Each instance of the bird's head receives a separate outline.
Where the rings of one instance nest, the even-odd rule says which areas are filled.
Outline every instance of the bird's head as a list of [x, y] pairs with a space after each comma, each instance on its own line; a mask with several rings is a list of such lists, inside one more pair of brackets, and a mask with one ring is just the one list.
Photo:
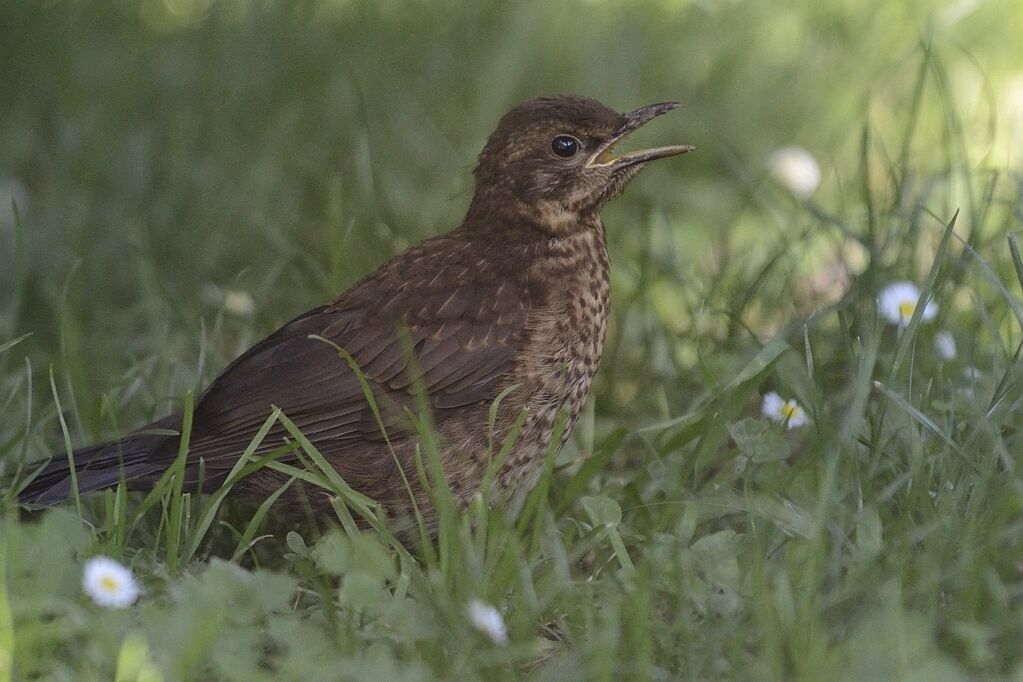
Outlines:
[[475, 201], [511, 201], [524, 204], [534, 210], [558, 212], [562, 215], [596, 212], [650, 161], [691, 151], [695, 148], [688, 145], [665, 146], [616, 155], [613, 149], [622, 139], [655, 117], [678, 107], [678, 103], [666, 102], [646, 106], [624, 114], [612, 110], [593, 99], [573, 96], [535, 98], [517, 106], [504, 115], [482, 151], [475, 173], [476, 185]]

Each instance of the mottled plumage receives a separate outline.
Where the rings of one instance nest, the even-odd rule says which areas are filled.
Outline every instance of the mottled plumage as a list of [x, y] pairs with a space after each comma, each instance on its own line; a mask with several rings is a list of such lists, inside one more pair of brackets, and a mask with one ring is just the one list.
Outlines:
[[[621, 115], [588, 98], [556, 97], [528, 101], [507, 113], [480, 155], [473, 200], [461, 227], [412, 247], [382, 265], [329, 304], [300, 315], [239, 357], [209, 386], [196, 403], [186, 468], [187, 483], [195, 486], [202, 459], [206, 489], [221, 483], [276, 404], [304, 433], [353, 488], [380, 501], [398, 515], [408, 510], [408, 494], [397, 466], [401, 465], [429, 519], [431, 515], [416, 472], [415, 452], [419, 439], [407, 416], [417, 411], [415, 385], [421, 386], [438, 434], [446, 476], [457, 501], [464, 503], [477, 490], [487, 465], [491, 442], [501, 443], [520, 411], [527, 411], [522, 431], [497, 477], [497, 485], [531, 487], [549, 446], [559, 411], [568, 411], [562, 445], [578, 416], [601, 356], [609, 306], [609, 262], [600, 210], [648, 160], [688, 151], [687, 147], [664, 147], [614, 158], [609, 148], [628, 132], [675, 105], [668, 102]], [[147, 488], [161, 476], [177, 455], [180, 440], [175, 435], [146, 435], [145, 431], [180, 429], [181, 415], [172, 415], [117, 441], [75, 451], [79, 489], [83, 492], [115, 485], [122, 474], [132, 488]], [[66, 457], [59, 455], [20, 495], [24, 502], [48, 505], [71, 493]], [[282, 474], [263, 468], [242, 481], [237, 489], [260, 499], [285, 481]], [[332, 344], [344, 349], [354, 359], [374, 393], [393, 456], [356, 374]], [[276, 425], [259, 450], [266, 453], [284, 443], [286, 432]], [[304, 488], [314, 508], [326, 506], [325, 492]], [[488, 415], [494, 400], [505, 390], [492, 434]]]

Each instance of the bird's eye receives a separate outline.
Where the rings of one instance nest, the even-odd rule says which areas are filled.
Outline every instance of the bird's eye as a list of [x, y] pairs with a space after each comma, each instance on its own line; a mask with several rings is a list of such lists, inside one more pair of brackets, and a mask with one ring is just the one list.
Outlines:
[[552, 148], [555, 154], [564, 158], [569, 158], [573, 156], [578, 152], [580, 145], [580, 141], [570, 135], [559, 135], [552, 140]]

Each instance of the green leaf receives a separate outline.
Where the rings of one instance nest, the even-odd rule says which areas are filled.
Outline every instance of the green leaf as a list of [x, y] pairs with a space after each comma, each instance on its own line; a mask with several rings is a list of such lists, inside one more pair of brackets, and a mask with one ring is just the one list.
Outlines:
[[136, 632], [131, 632], [125, 637], [118, 655], [115, 679], [120, 682], [161, 682], [163, 677], [159, 670], [154, 666], [150, 660], [149, 644], [144, 636]]
[[789, 454], [789, 444], [780, 430], [765, 419], [758, 419], [748, 418], [727, 425], [728, 431], [742, 454], [750, 458], [753, 462], [760, 463], [785, 459]]
[[764, 345], [747, 365], [729, 381], [723, 392], [727, 393], [758, 377], [769, 369], [783, 353], [790, 349], [789, 343], [781, 336], [777, 336]]
[[392, 579], [397, 575], [392, 555], [388, 553], [375, 534], [365, 533], [350, 538], [353, 570], [357, 570], [386, 579]]
[[581, 502], [588, 515], [593, 523], [598, 526], [608, 526], [615, 527], [621, 522], [622, 516], [620, 505], [614, 500], [605, 496], [588, 496], [581, 498]]
[[352, 558], [351, 546], [348, 536], [336, 530], [327, 535], [316, 545], [313, 557], [317, 566], [323, 570], [333, 575], [339, 576], [351, 570]]
[[288, 531], [286, 538], [286, 542], [288, 547], [292, 552], [301, 557], [306, 557], [310, 554], [308, 548], [301, 535], [294, 531]]
[[738, 590], [741, 582], [741, 575], [738, 561], [741, 545], [741, 537], [731, 530], [723, 530], [697, 540], [688, 550], [693, 554], [697, 566], [709, 580], [721, 587], [731, 590]]
[[358, 610], [365, 610], [385, 603], [390, 599], [390, 595], [385, 588], [383, 580], [379, 576], [359, 571], [350, 574], [344, 577], [341, 592], [341, 596], [344, 603]]

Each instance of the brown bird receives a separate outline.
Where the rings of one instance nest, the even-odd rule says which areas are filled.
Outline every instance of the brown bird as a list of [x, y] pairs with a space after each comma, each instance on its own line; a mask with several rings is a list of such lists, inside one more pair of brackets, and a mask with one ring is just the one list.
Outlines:
[[[383, 264], [330, 303], [301, 314], [238, 358], [205, 390], [196, 402], [185, 464], [185, 486], [196, 487], [202, 469], [205, 490], [220, 486], [275, 405], [302, 431], [351, 487], [383, 504], [395, 516], [411, 509], [400, 466], [428, 522], [434, 520], [415, 464], [420, 435], [408, 416], [420, 411], [415, 388], [430, 410], [448, 483], [456, 501], [464, 505], [481, 484], [494, 443], [501, 445], [522, 410], [527, 415], [495, 482], [499, 488], [529, 489], [536, 483], [561, 410], [567, 415], [557, 448], [565, 443], [584, 403], [601, 355], [609, 308], [609, 261], [600, 211], [648, 161], [692, 151], [692, 146], [667, 146], [615, 156], [613, 148], [624, 136], [679, 104], [665, 101], [621, 115], [589, 97], [560, 96], [532, 99], [508, 111], [486, 143], [476, 168], [474, 196], [462, 224], [455, 230], [419, 243]], [[83, 493], [116, 485], [123, 478], [131, 489], [150, 489], [177, 457], [182, 417], [178, 412], [121, 439], [74, 451], [78, 490]], [[49, 505], [70, 496], [72, 482], [66, 456], [60, 453], [19, 495], [23, 503]], [[240, 481], [234, 489], [261, 500], [288, 478], [282, 473], [263, 467]], [[359, 367], [379, 407], [377, 421], [357, 375], [332, 343], [346, 351]], [[291, 436], [277, 423], [263, 441], [256, 454], [279, 448]], [[305, 489], [315, 510], [327, 508], [327, 493]], [[490, 408], [503, 392], [492, 428]]]

